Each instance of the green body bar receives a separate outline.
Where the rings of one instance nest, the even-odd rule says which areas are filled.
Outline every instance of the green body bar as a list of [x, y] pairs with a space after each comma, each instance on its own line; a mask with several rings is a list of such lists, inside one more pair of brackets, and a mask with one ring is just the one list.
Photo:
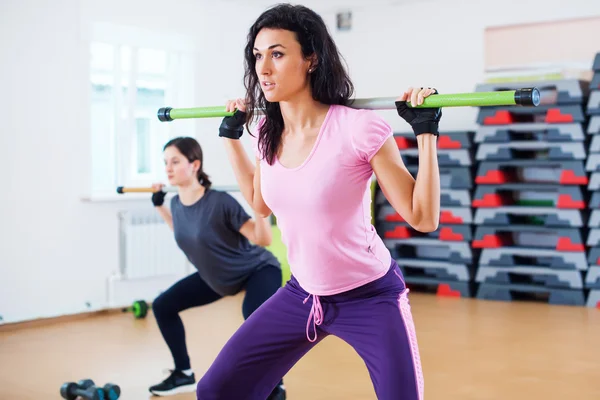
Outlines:
[[220, 117], [231, 116], [235, 113], [225, 111], [225, 106], [214, 106], [210, 107], [188, 108], [184, 108], [174, 109], [170, 110], [170, 115], [172, 119], [200, 118], [207, 118]]
[[[451, 94], [436, 94], [425, 98], [423, 104], [415, 107], [416, 108], [469, 107], [500, 106], [538, 106], [540, 101], [540, 94], [538, 88], [524, 88], [518, 90]], [[213, 107], [179, 108], [163, 107], [158, 110], [158, 119], [163, 122], [177, 119], [196, 118], [207, 118], [233, 116], [233, 112], [225, 112], [225, 106], [214, 106]], [[359, 109], [388, 110], [396, 109], [395, 102], [396, 97], [356, 99], [348, 106]], [[259, 108], [256, 112], [263, 112]]]

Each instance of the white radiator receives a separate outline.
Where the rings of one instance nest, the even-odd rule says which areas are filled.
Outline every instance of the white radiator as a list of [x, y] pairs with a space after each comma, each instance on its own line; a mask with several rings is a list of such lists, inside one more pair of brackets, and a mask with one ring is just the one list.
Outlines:
[[122, 277], [130, 280], [175, 275], [181, 275], [187, 272], [187, 261], [184, 255], [177, 246], [172, 231], [162, 218], [154, 209], [144, 212], [123, 212], [119, 214], [120, 222], [120, 270]]
[[136, 300], [142, 300], [151, 301], [174, 282], [191, 273], [193, 268], [181, 250], [177, 246], [172, 231], [157, 212], [153, 209], [147, 210], [125, 211], [118, 213], [119, 223], [119, 271], [109, 278], [108, 301], [110, 307], [119, 307], [129, 305]]

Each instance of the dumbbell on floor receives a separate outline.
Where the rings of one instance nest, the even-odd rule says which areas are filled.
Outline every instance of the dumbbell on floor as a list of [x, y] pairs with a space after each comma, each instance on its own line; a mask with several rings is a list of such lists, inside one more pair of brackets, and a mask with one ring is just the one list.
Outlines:
[[78, 396], [86, 400], [105, 400], [105, 394], [103, 389], [96, 387], [93, 381], [89, 379], [85, 379], [87, 380], [82, 380], [77, 383], [73, 382], [68, 382], [63, 384], [60, 390], [60, 393], [63, 398], [67, 400], [75, 400]]
[[103, 389], [105, 393], [106, 397], [104, 397], [108, 400], [115, 400], [119, 399], [121, 392], [120, 387], [117, 385], [110, 383], [108, 383], [104, 385]]
[[96, 387], [94, 381], [87, 379], [77, 382], [79, 383], [69, 382], [62, 385], [60, 392], [62, 397], [67, 400], [76, 400], [78, 397], [87, 400], [115, 400], [119, 399], [121, 392], [119, 386], [111, 383], [105, 384], [103, 388]]
[[131, 307], [125, 308], [121, 311], [126, 312], [133, 312], [134, 317], [137, 319], [142, 319], [146, 317], [149, 309], [151, 308], [146, 301], [142, 300], [138, 300], [133, 303]]

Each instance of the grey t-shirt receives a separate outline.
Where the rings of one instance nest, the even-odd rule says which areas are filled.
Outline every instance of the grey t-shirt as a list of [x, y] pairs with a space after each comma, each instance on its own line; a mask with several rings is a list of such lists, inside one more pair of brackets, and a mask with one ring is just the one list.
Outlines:
[[240, 227], [251, 218], [238, 201], [226, 192], [209, 189], [200, 200], [193, 204], [188, 206], [182, 204], [177, 194], [171, 199], [171, 211], [173, 218], [174, 235], [177, 244], [189, 260], [197, 269], [200, 275], [213, 290], [223, 296], [236, 294], [241, 290], [246, 280], [253, 272], [262, 267], [270, 265], [281, 268], [279, 263], [275, 256], [263, 247], [254, 245], [244, 236], [239, 231]]

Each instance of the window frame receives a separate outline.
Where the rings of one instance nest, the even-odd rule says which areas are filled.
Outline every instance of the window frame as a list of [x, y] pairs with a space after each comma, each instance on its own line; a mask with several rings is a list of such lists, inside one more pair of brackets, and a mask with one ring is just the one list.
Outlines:
[[[111, 114], [106, 117], [111, 119], [110, 128], [109, 149], [100, 151], [91, 148], [91, 177], [89, 185], [92, 197], [105, 196], [109, 193], [115, 193], [116, 186], [148, 186], [153, 182], [164, 180], [165, 176], [159, 151], [167, 140], [176, 135], [176, 129], [170, 124], [159, 123], [156, 117], [156, 110], [140, 109], [137, 102], [138, 78], [153, 80], [154, 75], [160, 79], [160, 75], [149, 73], [138, 74], [138, 65], [139, 49], [149, 49], [166, 52], [164, 89], [165, 93], [164, 103], [159, 106], [171, 106], [179, 102], [194, 102], [194, 85], [183, 85], [182, 82], [193, 82], [195, 78], [195, 47], [192, 39], [184, 35], [152, 31], [139, 28], [102, 23], [92, 24], [92, 33], [88, 47], [91, 59], [93, 45], [101, 43], [113, 46], [113, 66], [111, 75], [112, 81], [110, 104]], [[138, 165], [137, 122], [140, 118], [149, 120], [149, 139], [148, 148], [151, 153], [149, 173], [138, 173]], [[122, 46], [130, 47], [130, 72], [122, 72]], [[89, 110], [93, 107], [93, 88], [94, 74], [99, 73], [90, 63], [88, 82], [90, 93]], [[106, 181], [100, 184], [94, 176], [107, 166], [112, 188], [107, 187]], [[93, 128], [96, 117], [90, 116], [90, 135], [100, 135]], [[94, 163], [94, 159], [99, 159], [102, 165]], [[188, 130], [187, 134], [196, 135]], [[125, 90], [131, 87], [135, 90]]]

